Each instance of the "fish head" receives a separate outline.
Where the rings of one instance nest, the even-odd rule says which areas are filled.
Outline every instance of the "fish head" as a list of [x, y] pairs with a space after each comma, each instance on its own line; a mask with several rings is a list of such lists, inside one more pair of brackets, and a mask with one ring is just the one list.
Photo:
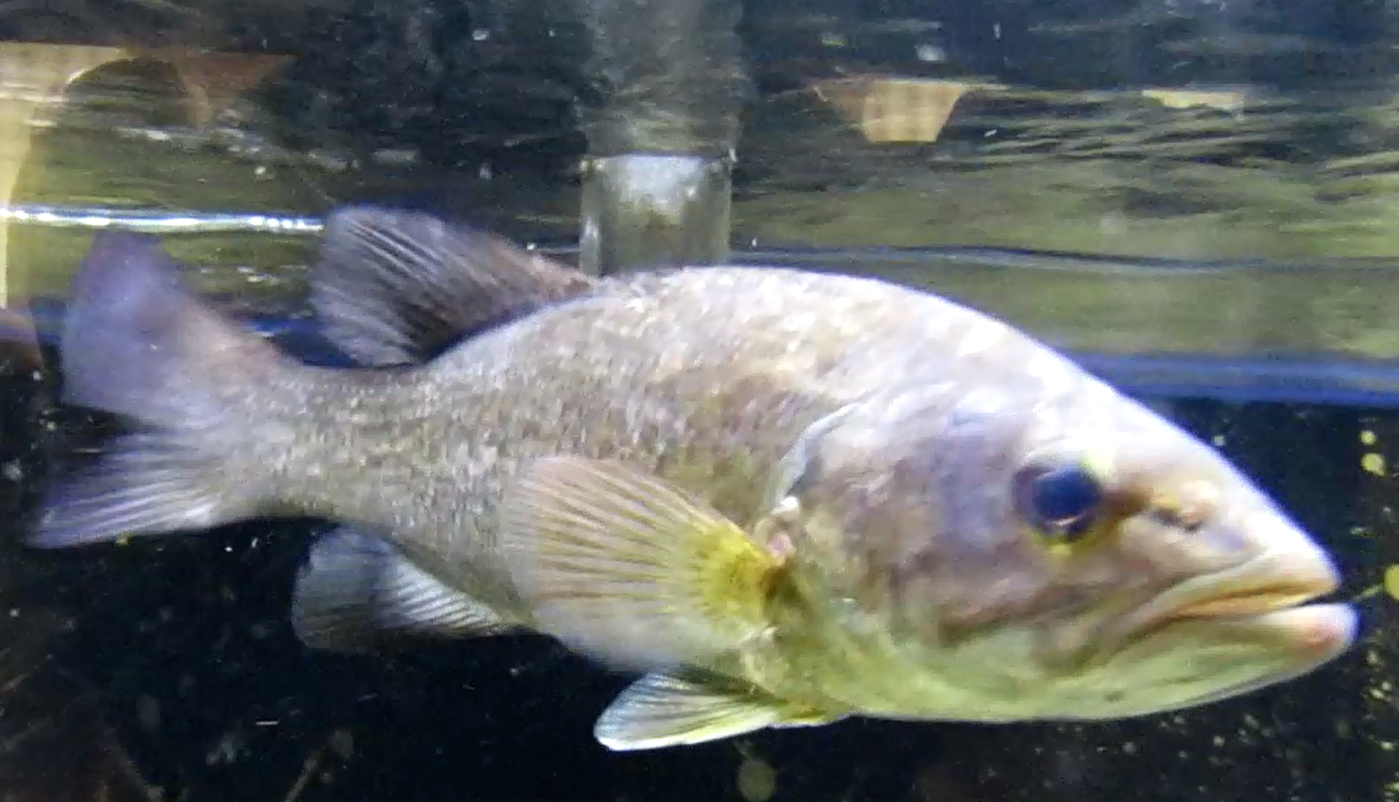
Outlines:
[[786, 460], [772, 493], [793, 558], [845, 626], [859, 632], [886, 631], [900, 669], [929, 696], [921, 716], [972, 720], [1080, 720], [1120, 718], [1196, 706], [1303, 675], [1342, 653], [1355, 640], [1356, 616], [1346, 604], [1310, 604], [1339, 586], [1338, 570], [1327, 552], [1219, 452], [1146, 407], [1082, 373], [1061, 393], [1007, 383], [960, 388], [952, 384], [904, 388], [850, 406], [812, 426]]

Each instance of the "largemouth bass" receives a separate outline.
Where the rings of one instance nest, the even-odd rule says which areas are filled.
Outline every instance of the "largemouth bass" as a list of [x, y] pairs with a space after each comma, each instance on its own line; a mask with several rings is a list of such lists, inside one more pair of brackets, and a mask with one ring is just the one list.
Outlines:
[[415, 215], [356, 209], [332, 217], [312, 297], [331, 334], [370, 367], [342, 370], [302, 365], [192, 296], [159, 246], [134, 234], [100, 233], [75, 280], [60, 352], [67, 401], [128, 417], [137, 427], [95, 462], [55, 482], [34, 544], [52, 548], [181, 531], [271, 515], [317, 516], [348, 524], [314, 545], [298, 585], [293, 619], [305, 642], [329, 648], [365, 648], [382, 632], [466, 637], [529, 627], [605, 663], [645, 673], [599, 718], [594, 735], [614, 750], [697, 743], [773, 726], [816, 725], [850, 716], [991, 722], [1122, 718], [1200, 705], [1299, 676], [1340, 655], [1355, 639], [1356, 617], [1348, 605], [1309, 603], [1337, 588], [1338, 573], [1326, 551], [1215, 450], [1010, 325], [947, 299], [876, 280], [756, 266], [693, 267], [592, 280], [489, 235]]

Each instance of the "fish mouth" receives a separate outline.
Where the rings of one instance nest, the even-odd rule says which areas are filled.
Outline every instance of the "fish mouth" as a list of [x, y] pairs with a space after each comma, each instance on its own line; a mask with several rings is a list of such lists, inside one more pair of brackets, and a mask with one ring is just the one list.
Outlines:
[[1127, 615], [1121, 635], [1140, 638], [1171, 626], [1193, 623], [1245, 626], [1257, 635], [1301, 652], [1336, 654], [1354, 640], [1355, 615], [1346, 604], [1308, 604], [1337, 590], [1342, 581], [1338, 569], [1321, 553], [1272, 552], [1227, 570], [1198, 577], [1177, 584]]
[[[1076, 698], [1079, 708], [1072, 717], [1101, 719], [1150, 714], [1203, 705], [1306, 675], [1347, 651], [1357, 638], [1358, 616], [1350, 604], [1317, 601], [1340, 588], [1341, 576], [1326, 553], [1318, 547], [1290, 544], [1224, 568], [1199, 574], [1133, 598], [1122, 598], [1123, 606], [1105, 605], [1094, 616], [1099, 629], [1074, 645], [1082, 650], [1061, 652], [1079, 661], [1073, 670], [1090, 681], [1092, 694]], [[1117, 690], [1115, 696], [1099, 696], [1099, 683]]]

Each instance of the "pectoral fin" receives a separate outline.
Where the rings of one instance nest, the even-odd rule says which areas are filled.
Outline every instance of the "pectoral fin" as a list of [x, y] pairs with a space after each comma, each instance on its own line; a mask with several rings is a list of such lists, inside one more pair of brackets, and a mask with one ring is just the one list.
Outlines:
[[842, 718], [844, 714], [823, 712], [794, 706], [755, 688], [718, 677], [661, 673], [652, 673], [631, 685], [609, 706], [596, 723], [594, 733], [600, 743], [613, 751], [632, 751], [704, 743], [772, 727], [813, 726], [831, 723]]
[[616, 462], [556, 456], [533, 463], [506, 493], [501, 510], [501, 546], [515, 582], [534, 613], [537, 627], [573, 648], [609, 663], [652, 669], [705, 660], [734, 649], [767, 630], [769, 590], [784, 568], [782, 561], [758, 546], [737, 526], [667, 482]]

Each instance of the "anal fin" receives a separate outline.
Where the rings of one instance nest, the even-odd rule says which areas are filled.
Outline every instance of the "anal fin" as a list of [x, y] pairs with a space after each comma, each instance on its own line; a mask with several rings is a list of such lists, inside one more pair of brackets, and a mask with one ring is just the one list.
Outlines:
[[500, 634], [517, 626], [466, 594], [446, 584], [412, 562], [384, 540], [344, 526], [325, 535], [313, 544], [297, 580], [291, 621], [299, 639], [312, 648], [346, 652], [366, 652], [385, 636], [398, 635], [452, 638], [479, 637]]
[[614, 751], [633, 751], [705, 743], [768, 728], [824, 725], [842, 719], [846, 714], [821, 711], [792, 704], [751, 686], [721, 677], [691, 672], [656, 672], [646, 675], [623, 691], [596, 722], [594, 734], [599, 743]]

